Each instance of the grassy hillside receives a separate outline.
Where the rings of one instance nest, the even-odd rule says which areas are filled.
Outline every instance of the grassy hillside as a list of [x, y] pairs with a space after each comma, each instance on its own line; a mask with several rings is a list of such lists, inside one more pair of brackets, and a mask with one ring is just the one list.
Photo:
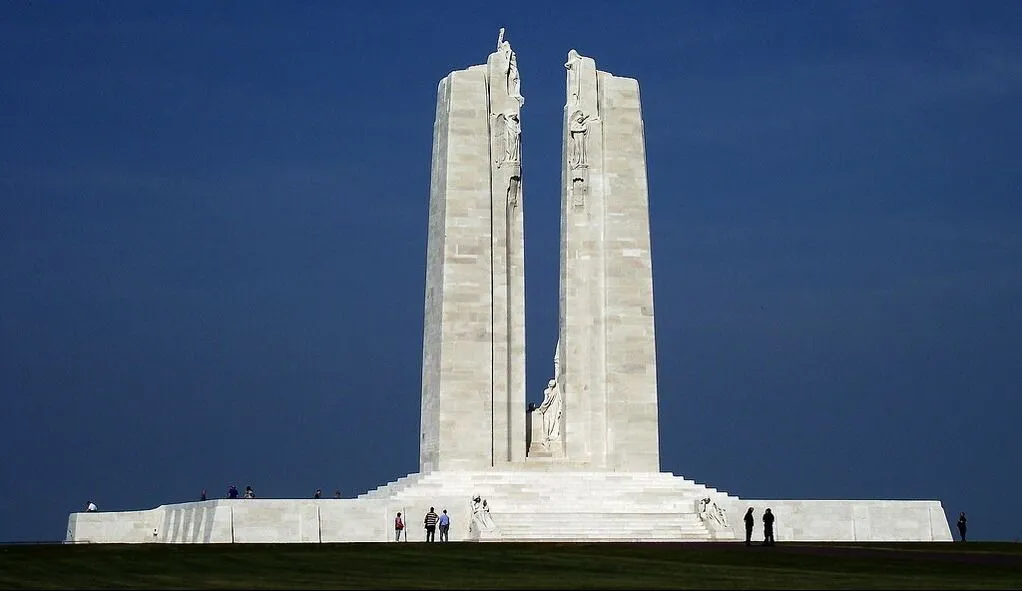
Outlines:
[[600, 543], [453, 543], [210, 545], [0, 545], [0, 588], [88, 589], [93, 588], [313, 589], [376, 588], [568, 589], [743, 588], [770, 589], [993, 589], [1022, 588], [1022, 543], [965, 543], [861, 544], [819, 544], [795, 543], [766, 547], [727, 543], [666, 543], [644, 544]]

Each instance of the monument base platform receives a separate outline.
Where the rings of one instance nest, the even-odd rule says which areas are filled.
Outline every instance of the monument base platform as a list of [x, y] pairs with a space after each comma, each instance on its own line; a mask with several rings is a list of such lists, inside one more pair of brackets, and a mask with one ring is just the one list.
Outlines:
[[666, 472], [547, 471], [538, 466], [534, 469], [414, 473], [351, 499], [222, 499], [166, 505], [143, 511], [76, 513], [69, 516], [66, 541], [101, 543], [276, 543], [395, 542], [394, 517], [401, 511], [407, 525], [401, 541], [425, 541], [423, 518], [430, 506], [451, 516], [450, 541], [505, 541], [618, 542], [744, 540], [743, 516], [747, 507], [753, 507], [756, 520], [753, 541], [762, 540], [761, 515], [768, 506], [776, 516], [775, 537], [778, 542], [797, 541], [953, 541], [941, 502], [924, 500], [746, 500]]

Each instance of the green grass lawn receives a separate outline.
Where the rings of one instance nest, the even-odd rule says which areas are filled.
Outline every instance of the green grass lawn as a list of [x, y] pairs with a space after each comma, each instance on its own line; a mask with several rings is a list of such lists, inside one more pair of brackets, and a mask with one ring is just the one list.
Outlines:
[[739, 588], [758, 589], [997, 589], [1022, 588], [1022, 543], [973, 543], [833, 544], [788, 543], [772, 547], [747, 547], [739, 543], [424, 543], [144, 545], [0, 545], [0, 588], [90, 589], [94, 588], [168, 589], [172, 588], [321, 589], [370, 588], [569, 589]]

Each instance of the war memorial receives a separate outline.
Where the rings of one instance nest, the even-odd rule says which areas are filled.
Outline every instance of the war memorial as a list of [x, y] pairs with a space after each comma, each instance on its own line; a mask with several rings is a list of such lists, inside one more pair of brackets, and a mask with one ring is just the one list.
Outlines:
[[657, 376], [645, 147], [638, 81], [598, 70], [595, 61], [572, 50], [567, 54], [562, 154], [558, 339], [542, 404], [527, 407], [525, 372], [525, 277], [521, 151], [521, 85], [516, 56], [502, 31], [486, 63], [451, 72], [439, 82], [433, 136], [423, 337], [419, 471], [350, 499], [219, 499], [166, 505], [139, 511], [74, 513], [68, 517], [67, 542], [122, 543], [393, 542], [395, 514], [405, 515], [407, 541], [424, 541], [422, 518], [431, 506], [446, 508], [452, 519], [451, 541], [656, 541], [745, 540], [742, 515], [754, 507], [757, 537], [766, 507], [778, 516], [774, 534], [779, 541], [953, 541], [946, 516], [939, 500], [828, 500], [748, 499], [660, 470]]

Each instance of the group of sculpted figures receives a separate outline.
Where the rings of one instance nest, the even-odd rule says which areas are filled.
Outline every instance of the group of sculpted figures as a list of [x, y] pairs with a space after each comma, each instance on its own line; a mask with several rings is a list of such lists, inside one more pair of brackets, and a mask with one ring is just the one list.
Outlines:
[[506, 89], [508, 96], [517, 101], [514, 109], [496, 115], [497, 123], [496, 127], [502, 134], [501, 141], [503, 148], [498, 158], [498, 167], [505, 164], [520, 165], [521, 159], [520, 142], [521, 128], [519, 111], [524, 102], [520, 87], [520, 77], [518, 69], [516, 56], [508, 41], [504, 40], [504, 29], [500, 28], [497, 46], [497, 51], [503, 55], [507, 61], [506, 80]]
[[[521, 132], [520, 109], [524, 104], [524, 98], [521, 93], [520, 78], [516, 56], [508, 41], [504, 40], [504, 29], [500, 28], [496, 49], [507, 58], [506, 87], [507, 95], [517, 102], [515, 109], [495, 115], [496, 122], [497, 140], [502, 146], [496, 150], [498, 168], [506, 165], [521, 166]], [[571, 94], [566, 107], [570, 113], [568, 124], [568, 165], [571, 170], [585, 169], [589, 166], [588, 143], [590, 125], [601, 120], [596, 114], [585, 112], [582, 101], [582, 56], [574, 49], [569, 52], [567, 61], [564, 65], [568, 71], [568, 84]], [[516, 195], [509, 191], [509, 205], [513, 206], [517, 205]]]
[[697, 513], [700, 519], [710, 527], [711, 531], [728, 530], [728, 523], [725, 510], [709, 497], [705, 497], [697, 500]]
[[490, 510], [486, 500], [481, 498], [477, 493], [471, 500], [471, 521], [469, 526], [470, 532], [495, 531], [496, 526], [490, 514]]
[[505, 73], [507, 95], [515, 101], [514, 107], [504, 112], [496, 114], [493, 129], [494, 152], [497, 168], [511, 167], [506, 198], [507, 208], [512, 209], [517, 208], [520, 200], [521, 172], [521, 134], [520, 109], [524, 102], [520, 87], [520, 79], [516, 56], [509, 43], [504, 40], [504, 29], [501, 27], [497, 43], [497, 51], [507, 59], [507, 69]]

